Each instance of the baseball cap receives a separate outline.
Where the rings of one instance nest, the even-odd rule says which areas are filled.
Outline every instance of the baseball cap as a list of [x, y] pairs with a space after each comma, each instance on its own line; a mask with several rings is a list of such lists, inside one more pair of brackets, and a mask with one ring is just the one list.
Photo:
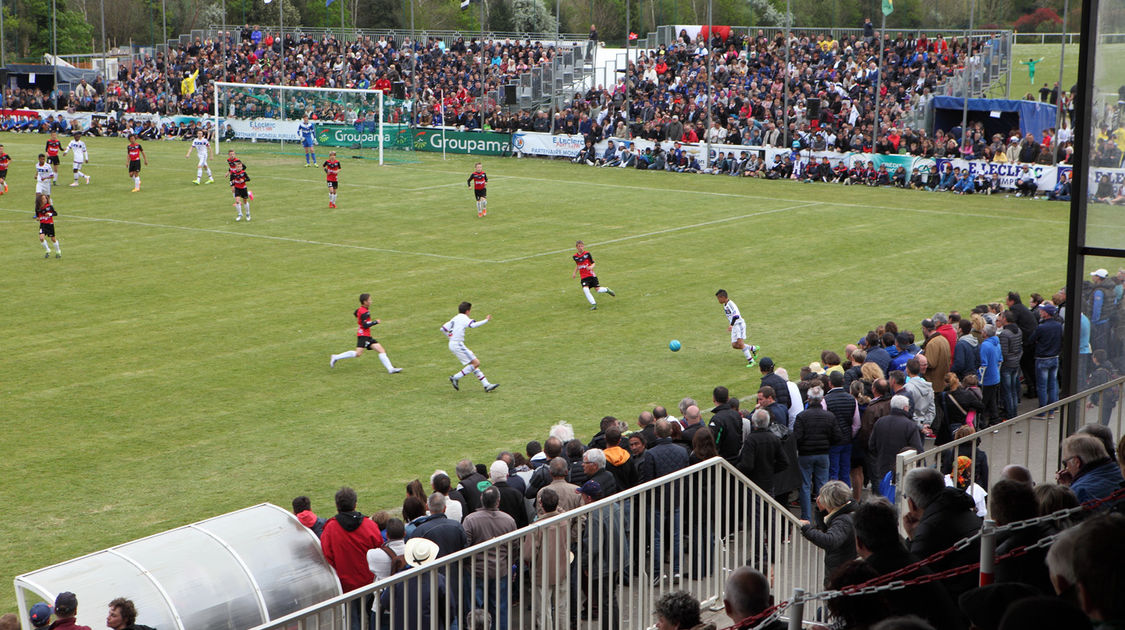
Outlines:
[[1040, 304], [1039, 309], [1043, 311], [1049, 315], [1054, 316], [1057, 312], [1057, 307], [1054, 305], [1049, 303], [1045, 303], [1041, 305]]
[[60, 617], [72, 616], [75, 612], [78, 604], [77, 599], [73, 592], [65, 591], [58, 594], [55, 601], [55, 614]]
[[770, 370], [774, 369], [774, 363], [771, 357], [763, 357], [759, 363], [761, 369]]
[[1105, 279], [1108, 275], [1108, 271], [1104, 268], [1100, 268], [1090, 273], [1091, 276], [1094, 276]]
[[601, 487], [599, 483], [591, 480], [586, 482], [576, 490], [577, 493], [584, 494], [594, 498], [598, 497], [601, 493]]
[[29, 619], [34, 627], [38, 628], [48, 626], [52, 611], [51, 606], [44, 602], [39, 602], [32, 606], [29, 612]]

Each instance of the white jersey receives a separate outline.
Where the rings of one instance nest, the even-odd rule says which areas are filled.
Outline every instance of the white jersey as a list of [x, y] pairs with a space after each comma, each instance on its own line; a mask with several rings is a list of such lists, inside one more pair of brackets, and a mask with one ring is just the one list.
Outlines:
[[86, 143], [81, 140], [71, 140], [66, 147], [66, 152], [69, 152], [73, 154], [73, 161], [76, 163], [85, 163], [88, 159], [88, 149]]
[[200, 162], [204, 164], [207, 160], [210, 147], [210, 141], [205, 137], [201, 138], [196, 138], [192, 140], [192, 147], [196, 149]]
[[728, 299], [726, 303], [723, 305], [724, 315], [728, 318], [729, 324], [733, 326], [736, 322], [741, 321], [740, 311], [737, 306], [733, 301]]
[[51, 184], [57, 177], [53, 169], [52, 165], [48, 164], [36, 165], [37, 178], [36, 192], [40, 194], [45, 194], [49, 195], [51, 192]]
[[460, 313], [441, 326], [441, 330], [450, 340], [450, 342], [463, 343], [466, 329], [480, 327], [487, 323], [489, 320], [476, 321], [464, 313]]

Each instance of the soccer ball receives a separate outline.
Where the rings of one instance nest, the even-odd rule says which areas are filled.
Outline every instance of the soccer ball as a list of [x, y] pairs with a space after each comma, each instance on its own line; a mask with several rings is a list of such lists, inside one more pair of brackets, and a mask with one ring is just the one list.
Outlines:
[[669, 342], [669, 348], [672, 352], [676, 352], [680, 350], [682, 346], [679, 340], [673, 340]]

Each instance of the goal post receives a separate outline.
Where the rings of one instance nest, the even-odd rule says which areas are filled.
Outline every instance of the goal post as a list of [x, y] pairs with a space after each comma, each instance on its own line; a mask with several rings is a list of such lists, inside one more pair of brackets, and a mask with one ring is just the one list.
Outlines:
[[380, 165], [384, 164], [384, 150], [390, 148], [411, 149], [409, 126], [396, 122], [409, 119], [410, 102], [388, 98], [379, 90], [307, 87], [221, 82], [214, 82], [215, 149], [218, 154], [220, 142], [231, 138], [258, 143], [269, 143], [282, 152], [302, 147], [298, 127], [306, 114], [314, 126], [317, 146], [330, 150], [359, 152], [354, 156], [377, 158]]

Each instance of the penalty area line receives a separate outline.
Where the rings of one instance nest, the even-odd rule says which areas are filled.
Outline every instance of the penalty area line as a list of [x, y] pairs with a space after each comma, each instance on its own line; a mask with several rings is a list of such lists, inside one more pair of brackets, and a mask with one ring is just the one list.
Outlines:
[[[103, 218], [75, 215], [70, 215], [69, 218], [96, 222], [102, 222], [147, 227], [237, 236], [328, 247], [342, 248], [393, 254], [417, 256], [476, 263], [490, 263], [495, 261], [423, 252], [418, 252], [312, 240], [218, 229], [164, 224], [107, 218]], [[4, 209], [10, 212], [21, 212], [13, 209]]]
[[[824, 205], [824, 202], [808, 202], [791, 206], [749, 213], [731, 217], [727, 217], [688, 225], [680, 226], [596, 242], [591, 242], [589, 246], [600, 246], [659, 235], [702, 227], [731, 222], [754, 217], [819, 205]], [[507, 263], [521, 261], [539, 257], [569, 252], [574, 248], [566, 248], [496, 261], [498, 263]]]

